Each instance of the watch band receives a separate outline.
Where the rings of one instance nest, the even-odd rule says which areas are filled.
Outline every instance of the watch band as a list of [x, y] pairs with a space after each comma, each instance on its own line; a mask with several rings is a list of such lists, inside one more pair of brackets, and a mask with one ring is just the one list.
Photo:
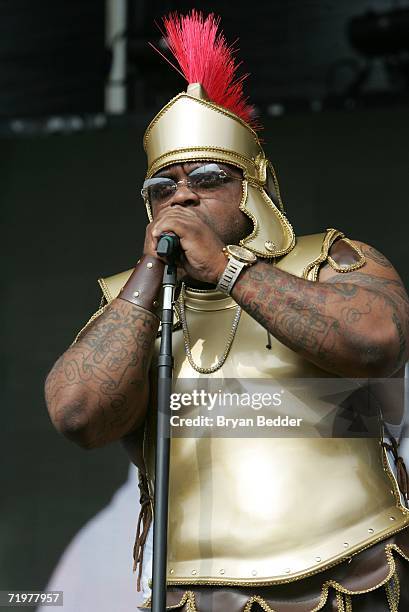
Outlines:
[[230, 256], [226, 267], [223, 273], [218, 282], [216, 289], [224, 293], [229, 295], [235, 283], [243, 268], [246, 267], [246, 264], [231, 256]]

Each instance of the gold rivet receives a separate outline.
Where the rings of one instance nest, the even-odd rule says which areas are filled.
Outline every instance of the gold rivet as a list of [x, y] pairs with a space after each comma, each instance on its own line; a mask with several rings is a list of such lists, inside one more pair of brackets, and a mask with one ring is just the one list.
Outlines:
[[270, 241], [266, 241], [265, 244], [265, 248], [270, 252], [274, 252], [276, 250], [276, 246], [274, 242]]
[[344, 542], [344, 544], [343, 544], [345, 548], [349, 547], [349, 543], [348, 542]]
[[174, 569], [170, 569], [169, 572], [171, 574], [175, 573], [174, 572]]
[[156, 307], [158, 306], [158, 301], [156, 300], [153, 301], [153, 306]]
[[150, 269], [153, 267], [153, 263], [152, 262], [148, 262], [147, 264], [147, 268]]
[[255, 576], [257, 575], [257, 571], [256, 570], [252, 570], [252, 575]]
[[291, 571], [291, 569], [290, 568], [286, 568], [284, 571], [286, 572], [284, 573], [290, 573]]
[[223, 575], [225, 572], [225, 570], [224, 569], [220, 569], [219, 572], [219, 573]]
[[134, 293], [133, 291], [133, 297], [138, 297], [139, 295], [139, 291], [135, 291]]
[[368, 528], [368, 533], [372, 533], [370, 534], [374, 533], [374, 529], [372, 528]]
[[197, 573], [197, 572], [194, 568], [191, 572], [192, 575], [196, 575]]
[[391, 521], [395, 521], [396, 520], [394, 516], [391, 516], [389, 517]]
[[315, 561], [318, 562], [322, 561], [321, 560], [321, 557], [317, 556], [316, 558], [315, 556]]

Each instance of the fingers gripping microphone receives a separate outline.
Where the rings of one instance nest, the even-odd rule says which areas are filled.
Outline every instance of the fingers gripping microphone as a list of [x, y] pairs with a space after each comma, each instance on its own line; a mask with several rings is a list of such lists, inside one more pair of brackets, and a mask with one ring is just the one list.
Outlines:
[[163, 232], [160, 236], [158, 242], [156, 251], [159, 256], [167, 258], [168, 261], [173, 261], [178, 257], [180, 250], [180, 241], [178, 236], [172, 232]]

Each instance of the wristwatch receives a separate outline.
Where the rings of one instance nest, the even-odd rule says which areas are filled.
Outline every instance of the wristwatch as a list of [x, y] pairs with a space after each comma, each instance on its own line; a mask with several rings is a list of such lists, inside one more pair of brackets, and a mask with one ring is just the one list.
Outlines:
[[251, 251], [244, 247], [236, 245], [228, 245], [223, 248], [223, 251], [228, 258], [228, 262], [226, 267], [218, 282], [216, 289], [224, 293], [229, 295], [233, 287], [243, 268], [250, 266], [257, 262], [257, 256]]

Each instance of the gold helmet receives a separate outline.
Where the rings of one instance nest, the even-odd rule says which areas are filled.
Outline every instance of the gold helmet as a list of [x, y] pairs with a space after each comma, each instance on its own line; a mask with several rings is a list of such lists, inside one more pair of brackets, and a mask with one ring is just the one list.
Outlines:
[[[258, 136], [252, 124], [250, 107], [243, 95], [242, 84], [243, 78], [234, 78], [237, 67], [233, 54], [233, 49], [227, 45], [223, 34], [218, 32], [220, 20], [211, 14], [206, 17], [194, 10], [184, 17], [173, 13], [164, 20], [166, 40], [188, 83], [187, 92], [182, 92], [168, 102], [153, 119], [146, 130], [143, 142], [148, 161], [147, 178], [151, 177], [164, 167], [173, 164], [204, 160], [230, 164], [242, 170], [243, 176], [240, 208], [252, 221], [254, 230], [239, 243], [261, 257], [269, 258], [281, 256], [289, 252], [295, 244], [294, 232], [284, 212], [275, 171], [270, 161], [266, 158]], [[149, 219], [153, 220], [149, 202], [145, 199]]]

